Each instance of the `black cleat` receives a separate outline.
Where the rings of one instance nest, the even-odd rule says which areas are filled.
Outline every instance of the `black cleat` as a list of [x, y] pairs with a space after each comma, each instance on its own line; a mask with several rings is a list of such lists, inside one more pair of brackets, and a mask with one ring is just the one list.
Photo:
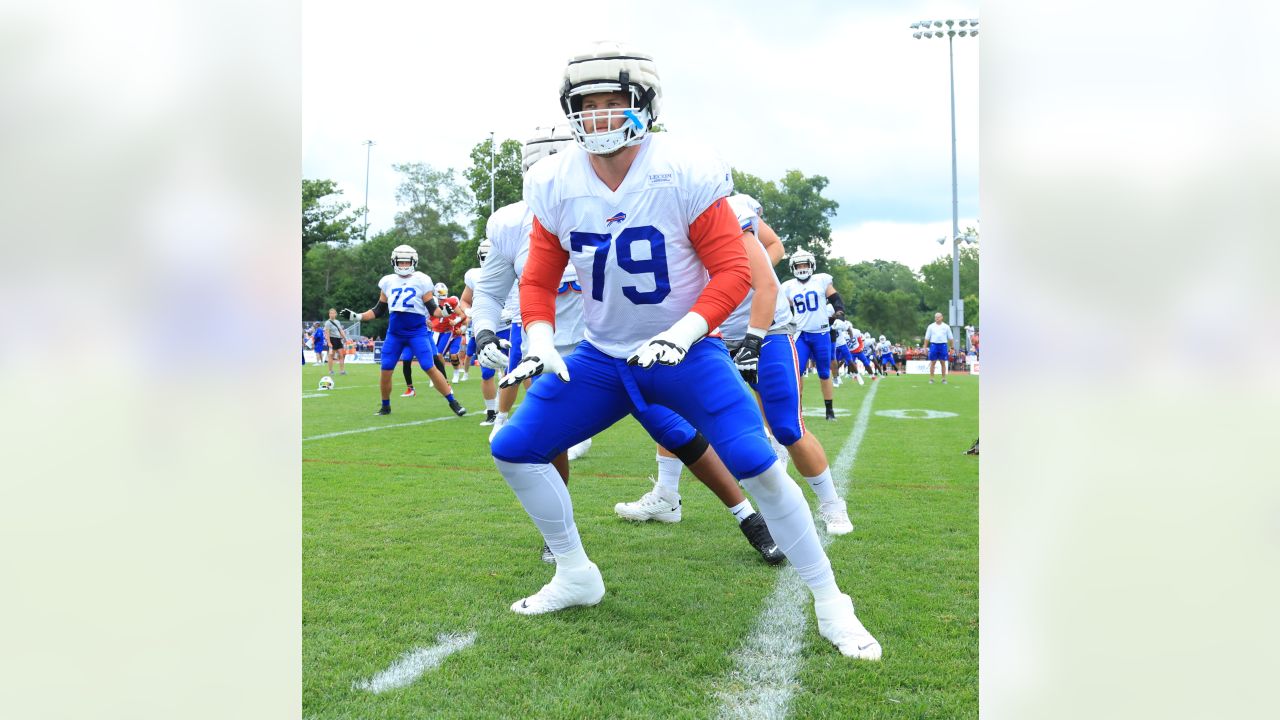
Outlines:
[[837, 420], [837, 419], [834, 413], [830, 412], [828, 412], [825, 417], [825, 420], [829, 421], [833, 421]]
[[377, 416], [388, 415], [392, 413], [389, 407], [382, 407], [374, 414]]
[[971, 448], [967, 450], [965, 454], [972, 455], [979, 455], [979, 441], [975, 439], [975, 442]]
[[544, 542], [541, 552], [541, 558], [544, 563], [555, 564], [556, 560], [554, 554], [550, 549], [548, 545]]
[[464, 416], [466, 413], [466, 409], [455, 399], [449, 402], [450, 407], [457, 416]]
[[487, 410], [485, 419], [479, 424], [482, 426], [491, 426], [494, 424], [496, 417], [496, 410]]
[[781, 563], [786, 559], [784, 553], [775, 545], [763, 516], [757, 512], [750, 516], [739, 525], [743, 533], [751, 544], [768, 564], [775, 565]]

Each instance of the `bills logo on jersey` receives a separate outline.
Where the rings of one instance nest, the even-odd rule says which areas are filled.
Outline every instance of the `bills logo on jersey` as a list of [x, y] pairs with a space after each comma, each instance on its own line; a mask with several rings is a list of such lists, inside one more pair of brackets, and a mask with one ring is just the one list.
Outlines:
[[606, 226], [609, 226], [616, 222], [620, 223], [626, 220], [627, 215], [623, 212], [619, 212], [614, 215], [606, 220]]

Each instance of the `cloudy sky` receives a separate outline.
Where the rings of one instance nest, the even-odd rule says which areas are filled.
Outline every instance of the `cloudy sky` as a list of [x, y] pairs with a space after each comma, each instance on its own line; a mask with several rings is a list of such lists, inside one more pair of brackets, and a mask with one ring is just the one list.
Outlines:
[[[470, 148], [489, 137], [525, 139], [535, 127], [563, 122], [557, 95], [565, 60], [592, 39], [623, 39], [654, 55], [663, 81], [662, 122], [668, 129], [710, 143], [738, 169], [773, 180], [792, 168], [831, 179], [825, 194], [841, 205], [833, 221], [834, 253], [853, 262], [876, 258], [898, 260], [914, 268], [949, 251], [936, 244], [951, 226], [950, 128], [946, 40], [914, 40], [909, 24], [920, 19], [976, 18], [977, 2], [706, 1], [650, 0], [630, 5], [496, 0], [441, 4], [383, 0], [352, 3], [312, 0], [303, 4], [303, 177], [335, 179], [354, 208], [364, 201], [367, 138], [374, 140], [369, 181], [370, 223], [374, 231], [388, 227], [396, 210], [393, 163], [423, 161], [437, 167], [466, 168]], [[960, 228], [978, 219], [978, 39], [956, 39], [955, 68]]]

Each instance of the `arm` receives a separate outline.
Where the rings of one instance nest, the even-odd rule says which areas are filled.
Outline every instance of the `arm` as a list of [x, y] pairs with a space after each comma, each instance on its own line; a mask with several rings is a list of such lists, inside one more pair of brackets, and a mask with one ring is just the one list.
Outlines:
[[842, 299], [832, 283], [827, 287], [826, 297], [836, 311], [843, 313], [845, 312], [845, 307]]
[[780, 239], [774, 230], [762, 220], [758, 220], [759, 235], [758, 236], [767, 253], [771, 266], [780, 261], [785, 253], [785, 249]]
[[767, 332], [772, 325], [776, 304], [778, 284], [765, 250], [752, 234], [746, 233], [742, 238], [750, 268], [752, 289], [754, 293], [750, 308], [749, 327]]
[[502, 323], [502, 309], [511, 288], [518, 280], [511, 259], [494, 251], [482, 266], [480, 276], [477, 280], [471, 298], [471, 314], [475, 331], [489, 330], [495, 332]]
[[752, 275], [742, 238], [744, 234], [741, 230], [736, 217], [724, 197], [715, 202], [690, 225], [689, 237], [695, 251], [710, 275], [710, 279], [689, 312], [695, 313], [705, 322], [708, 328], [719, 326], [738, 305], [751, 287]]
[[526, 330], [539, 322], [549, 323], [554, 329], [556, 291], [569, 259], [569, 253], [561, 247], [559, 238], [547, 231], [535, 216], [530, 237], [530, 247], [523, 274], [520, 280], [520, 304], [523, 323]]

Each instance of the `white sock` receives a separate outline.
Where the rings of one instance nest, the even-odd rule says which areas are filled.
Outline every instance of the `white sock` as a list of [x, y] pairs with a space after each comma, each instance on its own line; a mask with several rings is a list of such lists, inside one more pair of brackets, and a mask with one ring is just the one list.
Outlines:
[[743, 479], [742, 483], [760, 504], [760, 511], [767, 523], [774, 541], [786, 556], [801, 578], [811, 590], [825, 592], [827, 584], [834, 586], [834, 577], [830, 562], [819, 541], [809, 507], [798, 485], [787, 474], [783, 465], [780, 461], [758, 476]]
[[679, 458], [657, 455], [658, 475], [658, 481], [659, 485], [673, 495], [678, 498], [679, 494], [678, 490], [681, 472], [684, 466]]
[[522, 505], [542, 534], [548, 546], [556, 556], [558, 565], [563, 557], [566, 569], [572, 570], [585, 567], [588, 561], [574, 520], [571, 500], [563, 481], [552, 465], [544, 463], [512, 463], [494, 458], [495, 463], [506, 481], [515, 492]]
[[496, 412], [496, 419], [500, 420], [500, 421], [504, 422], [509, 418], [509, 413], [505, 412]]
[[756, 512], [749, 499], [744, 499], [743, 502], [730, 508], [729, 509], [740, 525], [746, 519]]
[[842, 594], [835, 581], [833, 574], [828, 582], [822, 582], [816, 585], [809, 587], [813, 595], [815, 602], [832, 599], [840, 596]]
[[812, 488], [819, 499], [823, 503], [833, 503], [839, 500], [833, 485], [829, 465], [818, 476], [812, 477], [805, 477], [805, 479]]
[[487, 411], [496, 411], [497, 405], [497, 398], [483, 400]]

